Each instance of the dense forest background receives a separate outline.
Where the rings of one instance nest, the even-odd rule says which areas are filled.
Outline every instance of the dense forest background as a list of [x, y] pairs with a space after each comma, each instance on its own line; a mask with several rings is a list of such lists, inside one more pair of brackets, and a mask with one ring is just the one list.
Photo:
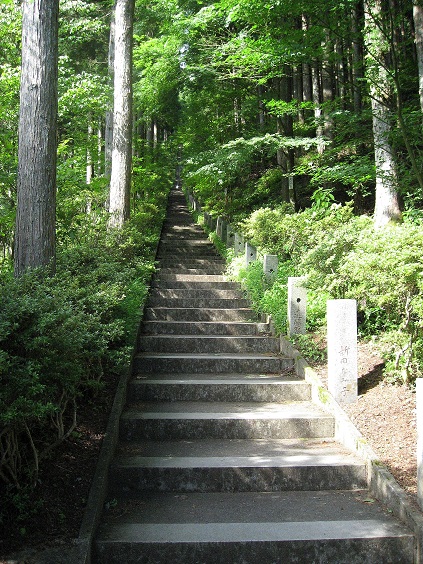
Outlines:
[[[194, 192], [210, 215], [223, 217], [262, 251], [278, 255], [280, 263], [277, 282], [267, 287], [257, 264], [246, 269], [226, 250], [231, 272], [244, 282], [258, 310], [272, 314], [280, 332], [286, 329], [286, 278], [292, 275], [308, 276], [308, 329], [318, 334], [325, 325], [325, 306], [327, 298], [357, 298], [360, 336], [376, 340], [386, 354], [386, 378], [411, 384], [421, 374], [423, 359], [423, 301], [422, 297], [423, 235], [422, 109], [423, 105], [423, 6], [419, 0], [253, 0], [206, 2], [199, 0], [63, 0], [58, 4], [58, 45], [49, 49], [57, 64], [57, 90], [45, 107], [56, 107], [54, 156], [53, 203], [50, 231], [22, 244], [28, 229], [36, 225], [32, 213], [46, 192], [46, 181], [38, 180], [29, 190], [24, 172], [32, 161], [20, 150], [44, 115], [30, 110], [25, 123], [22, 116], [30, 94], [23, 95], [28, 24], [18, 1], [6, 0], [0, 6], [0, 365], [0, 494], [12, 502], [1, 512], [1, 519], [27, 514], [40, 467], [54, 447], [73, 433], [81, 401], [95, 401], [107, 373], [118, 375], [127, 364], [154, 260], [154, 255], [177, 162], [181, 163], [183, 187]], [[37, 239], [50, 249], [49, 261], [35, 259], [31, 248]], [[30, 263], [22, 262], [22, 247], [28, 251]], [[31, 61], [34, 68], [43, 66], [42, 60]]]

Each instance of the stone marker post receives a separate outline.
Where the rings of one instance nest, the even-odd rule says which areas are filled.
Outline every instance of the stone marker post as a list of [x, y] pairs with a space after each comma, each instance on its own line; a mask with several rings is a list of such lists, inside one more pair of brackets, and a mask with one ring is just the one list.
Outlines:
[[257, 260], [257, 249], [248, 242], [246, 242], [245, 247], [245, 262], [246, 268], [252, 262], [256, 260]]
[[226, 243], [226, 223], [221, 216], [217, 216], [216, 230], [216, 234], [220, 239]]
[[288, 336], [301, 334], [305, 334], [306, 330], [306, 303], [307, 293], [304, 284], [304, 277], [288, 277]]
[[294, 186], [294, 178], [291, 174], [288, 178], [288, 189], [290, 202], [294, 202], [295, 201]]
[[278, 259], [277, 255], [264, 255], [263, 266], [263, 270], [266, 278], [268, 282], [272, 282], [276, 279], [278, 264]]
[[234, 248], [234, 245], [235, 233], [231, 225], [229, 224], [228, 223], [227, 230], [227, 237], [226, 241], [228, 249], [229, 248]]
[[346, 300], [328, 300], [327, 305], [327, 333], [328, 355], [328, 389], [338, 403], [343, 404], [352, 403], [356, 401], [357, 397], [357, 384], [358, 372], [357, 349], [357, 307], [356, 300], [344, 299]]
[[237, 233], [235, 233], [234, 247], [235, 251], [235, 255], [239, 255], [243, 253], [244, 249], [244, 236]]
[[423, 511], [423, 378], [416, 378], [416, 396], [417, 430], [417, 498], [419, 506]]

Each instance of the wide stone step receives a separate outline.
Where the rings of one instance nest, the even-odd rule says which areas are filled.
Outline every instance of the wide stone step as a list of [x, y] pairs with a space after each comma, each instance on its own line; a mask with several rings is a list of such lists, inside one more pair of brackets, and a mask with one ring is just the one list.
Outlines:
[[209, 354], [203, 353], [154, 353], [142, 352], [135, 355], [133, 362], [133, 368], [136, 373], [142, 372], [147, 373], [236, 373], [279, 374], [293, 367], [293, 360], [286, 357], [256, 354], [214, 353]]
[[273, 337], [259, 336], [227, 336], [205, 335], [157, 335], [153, 336], [143, 335], [139, 338], [138, 351], [149, 352], [172, 353], [272, 353], [278, 354], [280, 351], [280, 343], [279, 339]]
[[162, 289], [155, 289], [151, 296], [169, 299], [177, 299], [208, 298], [238, 299], [245, 297], [239, 289], [198, 288], [179, 289], [175, 288], [166, 288]]
[[195, 321], [206, 322], [210, 321], [214, 322], [237, 321], [252, 322], [257, 321], [257, 315], [252, 309], [248, 308], [234, 309], [236, 308], [226, 309], [199, 308], [155, 307], [146, 307], [144, 314], [144, 319], [148, 321], [156, 320], [165, 321]]
[[183, 298], [174, 298], [170, 297], [166, 298], [157, 295], [154, 293], [148, 298], [148, 307], [162, 307], [185, 308], [208, 308], [215, 309], [246, 308], [250, 307], [251, 303], [249, 300], [237, 297], [235, 298], [213, 298], [205, 297], [189, 298], [191, 297]]
[[210, 266], [202, 268], [176, 267], [159, 267], [158, 270], [160, 277], [164, 274], [165, 275], [222, 275], [223, 273], [221, 266], [218, 265], [214, 266]]
[[119, 502], [109, 513], [107, 521], [102, 527], [96, 542], [96, 562], [104, 564], [151, 562], [157, 564], [205, 564], [310, 563], [363, 564], [388, 563], [409, 564], [414, 562], [414, 538], [408, 531], [381, 508], [378, 503], [366, 503], [367, 492], [278, 492], [250, 493], [190, 493], [178, 495], [174, 493], [145, 493], [140, 501]]
[[120, 436], [122, 440], [157, 440], [222, 439], [269, 439], [332, 438], [334, 434], [334, 419], [311, 402], [294, 402], [285, 404], [248, 402], [241, 403], [221, 402], [141, 402], [123, 412], [120, 428]]
[[[187, 239], [186, 247], [193, 247], [208, 248], [216, 253], [216, 249], [212, 242], [208, 238], [203, 235], [203, 236], [193, 239], [194, 238]], [[159, 244], [159, 248], [167, 248], [170, 250], [174, 250], [175, 248], [174, 242], [164, 241], [162, 238]], [[180, 245], [175, 246], [179, 249]]]
[[132, 401], [158, 401], [162, 402], [181, 401], [242, 402], [279, 402], [306, 401], [311, 400], [311, 390], [308, 384], [291, 373], [291, 371], [277, 376], [266, 374], [259, 375], [255, 374], [171, 374], [149, 374], [139, 373], [129, 383], [129, 396]]
[[[239, 289], [239, 284], [236, 282], [232, 282], [225, 280], [223, 276], [216, 276], [213, 278], [221, 278], [221, 280], [207, 280], [208, 277], [195, 276], [189, 278], [194, 278], [193, 280], [173, 280], [171, 274], [168, 278], [165, 273], [161, 275], [157, 275], [152, 281], [151, 288], [187, 289], [209, 289], [234, 290]], [[205, 280], [195, 280], [195, 278], [206, 278]]]
[[220, 322], [196, 322], [174, 321], [144, 321], [142, 325], [142, 335], [158, 335], [162, 334], [175, 335], [262, 335], [270, 332], [269, 324], [265, 323], [229, 322], [222, 323]]
[[202, 258], [177, 257], [173, 256], [168, 258], [161, 258], [159, 264], [159, 268], [163, 269], [164, 268], [204, 268], [213, 267], [211, 268], [219, 267], [221, 268], [221, 272], [223, 272], [225, 268], [225, 263], [220, 258], [211, 256], [206, 259]]
[[228, 281], [226, 277], [222, 273], [218, 274], [183, 274], [174, 271], [170, 271], [167, 269], [161, 269], [155, 276], [155, 281], [159, 281], [161, 283], [166, 283], [170, 285], [167, 287], [173, 287], [173, 284], [179, 282], [196, 284], [201, 283], [212, 284], [216, 283], [223, 284], [229, 284], [233, 287], [239, 287], [238, 283]]
[[114, 486], [112, 496], [132, 496], [142, 491], [207, 492], [277, 491], [362, 489], [367, 487], [367, 468], [365, 463], [332, 441], [302, 440], [205, 440], [130, 443], [122, 451], [111, 468], [110, 481]]
[[157, 255], [159, 257], [186, 256], [194, 255], [199, 258], [210, 256], [216, 257], [221, 259], [213, 245], [208, 242], [202, 242], [195, 240], [191, 240], [189, 245], [187, 239], [183, 243], [173, 244], [159, 245]]

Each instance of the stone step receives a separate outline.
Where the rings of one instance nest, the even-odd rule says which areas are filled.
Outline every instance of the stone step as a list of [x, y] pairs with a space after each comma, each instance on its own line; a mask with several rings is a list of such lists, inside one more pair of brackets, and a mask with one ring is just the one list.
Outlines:
[[205, 276], [206, 280], [201, 281], [201, 280], [196, 281], [195, 278], [199, 278], [201, 276], [193, 276], [194, 280], [173, 280], [171, 275], [168, 279], [164, 273], [164, 275], [156, 276], [153, 280], [151, 286], [153, 288], [185, 289], [225, 289], [234, 290], [239, 289], [239, 284], [236, 282], [225, 281], [223, 276], [216, 276], [213, 278], [220, 278], [223, 280], [209, 280], [209, 282]]
[[185, 245], [170, 245], [167, 247], [159, 247], [157, 251], [157, 258], [187, 257], [194, 258], [216, 258], [221, 259], [221, 258], [213, 247], [207, 246], [200, 247], [199, 245], [191, 246]]
[[205, 440], [149, 442], [132, 443], [123, 448], [111, 469], [110, 482], [115, 485], [110, 495], [135, 497], [139, 491], [186, 492], [302, 491], [361, 489], [367, 487], [367, 468], [364, 462], [332, 441], [312, 440], [213, 440]]
[[183, 243], [179, 242], [176, 244], [172, 241], [161, 240], [158, 246], [158, 250], [166, 251], [170, 253], [178, 252], [179, 251], [184, 252], [190, 250], [210, 251], [217, 256], [217, 252], [215, 246], [207, 238], [201, 237], [196, 238], [186, 238]]
[[182, 249], [178, 251], [166, 253], [158, 252], [156, 256], [156, 261], [163, 262], [163, 268], [175, 268], [172, 263], [172, 262], [177, 265], [183, 261], [187, 260], [191, 261], [196, 259], [205, 260], [210, 263], [214, 262], [214, 264], [205, 264], [205, 266], [201, 266], [194, 265], [187, 268], [207, 268], [211, 267], [215, 268], [219, 267], [221, 272], [224, 270], [225, 266], [217, 255], [209, 251], [206, 252], [202, 251], [188, 250]]
[[220, 322], [196, 322], [174, 321], [144, 321], [142, 325], [142, 335], [158, 335], [162, 334], [173, 335], [257, 335], [269, 334], [270, 330], [269, 324], [265, 323], [229, 322], [222, 323]]
[[271, 439], [332, 438], [334, 434], [334, 419], [311, 402], [271, 403], [245, 402], [241, 403], [223, 402], [177, 402], [140, 402], [127, 409], [121, 417], [120, 438], [127, 441], [142, 440], [180, 440], [203, 439]]
[[235, 285], [239, 287], [238, 283], [228, 281], [226, 277], [222, 273], [218, 274], [183, 274], [176, 272], [170, 271], [167, 269], [162, 269], [156, 274], [155, 279], [162, 283], [168, 283], [171, 288], [175, 282], [192, 283], [201, 283], [214, 284], [214, 283]]
[[206, 297], [190, 298], [164, 298], [153, 294], [148, 297], [148, 307], [186, 308], [197, 308], [220, 309], [230, 309], [232, 308], [237, 309], [250, 307], [250, 301], [243, 298], [210, 298]]
[[181, 267], [188, 268], [202, 268], [215, 267], [219, 266], [222, 272], [225, 268], [225, 262], [221, 258], [212, 256], [208, 257], [207, 259], [201, 258], [178, 257], [172, 256], [172, 257], [160, 259], [158, 266], [163, 269], [168, 267], [175, 268]]
[[202, 268], [168, 267], [158, 268], [159, 276], [166, 275], [222, 275], [224, 270], [218, 265], [214, 266], [210, 266]]
[[280, 351], [280, 340], [274, 337], [260, 336], [238, 336], [226, 335], [222, 336], [210, 335], [153, 335], [155, 336], [142, 335], [139, 340], [137, 349], [141, 352], [176, 353], [189, 353], [193, 354], [198, 353], [247, 353], [251, 354], [270, 353], [278, 354]]
[[414, 540], [412, 535], [377, 503], [366, 503], [368, 492], [321, 492], [216, 493], [145, 493], [141, 500], [120, 501], [109, 513], [96, 541], [96, 562], [103, 564], [133, 564], [141, 562], [160, 564], [200, 564], [315, 563], [358, 564], [392, 563], [405, 564], [414, 562]]
[[215, 354], [197, 353], [193, 354], [185, 353], [154, 353], [142, 352], [135, 355], [133, 361], [133, 369], [135, 373], [211, 373], [215, 374], [226, 373], [234, 373], [243, 374], [247, 373], [270, 374], [279, 374], [293, 368], [293, 359], [272, 355], [223, 353]]
[[146, 307], [144, 314], [144, 319], [148, 321], [154, 320], [169, 321], [243, 321], [247, 322], [252, 321], [257, 321], [257, 314], [251, 309], [247, 308], [235, 309], [236, 308], [226, 309], [198, 308], [156, 307]]
[[216, 249], [210, 241], [197, 239], [186, 239], [176, 242], [160, 243], [158, 247], [158, 255], [162, 254], [165, 255], [170, 256], [178, 254], [181, 255], [192, 253], [202, 254], [215, 256], [221, 258]]
[[243, 293], [239, 289], [230, 289], [222, 288], [224, 289], [212, 288], [190, 288], [186, 289], [168, 288], [162, 288], [158, 289], [155, 289], [152, 294], [155, 298], [178, 299], [209, 298], [231, 299], [232, 300], [244, 298]]
[[265, 402], [270, 403], [300, 401], [311, 401], [311, 387], [303, 380], [288, 372], [277, 376], [266, 374], [259, 375], [255, 374], [180, 374], [176, 373], [152, 374], [138, 373], [128, 384], [128, 395], [132, 401], [158, 401], [162, 402], [179, 401], [242, 402]]

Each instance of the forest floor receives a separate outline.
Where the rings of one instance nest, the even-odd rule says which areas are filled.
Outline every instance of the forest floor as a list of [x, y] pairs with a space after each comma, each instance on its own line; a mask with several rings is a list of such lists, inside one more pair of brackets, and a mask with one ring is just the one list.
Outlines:
[[[51, 561], [43, 559], [44, 551], [56, 551], [69, 546], [78, 534], [96, 465], [113, 397], [113, 390], [117, 381], [110, 381], [101, 395], [96, 400], [95, 409], [92, 404], [87, 404], [80, 412], [78, 430], [55, 453], [54, 457], [42, 471], [36, 497], [43, 499], [42, 507], [22, 525], [20, 533], [16, 536], [6, 525], [4, 538], [0, 540], [0, 563], [33, 564]], [[390, 471], [409, 496], [411, 503], [416, 505], [416, 405], [415, 394], [410, 388], [386, 383], [382, 376], [383, 360], [370, 343], [360, 343], [359, 348], [359, 398], [355, 404], [346, 408], [347, 413], [367, 440], [381, 461]], [[325, 383], [327, 375], [326, 364], [310, 362]]]

